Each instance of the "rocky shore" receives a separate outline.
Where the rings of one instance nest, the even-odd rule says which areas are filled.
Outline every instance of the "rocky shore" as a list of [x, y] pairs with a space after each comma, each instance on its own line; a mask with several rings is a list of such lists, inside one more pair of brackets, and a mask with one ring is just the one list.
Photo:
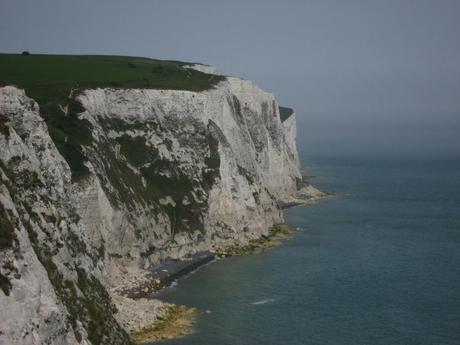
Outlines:
[[250, 241], [247, 245], [241, 246], [235, 246], [219, 249], [218, 254], [226, 256], [231, 255], [236, 255], [251, 254], [258, 253], [270, 248], [278, 245], [295, 235], [297, 231], [294, 227], [286, 224], [277, 224], [271, 228], [267, 236], [263, 236], [259, 239], [254, 240]]
[[200, 267], [214, 260], [216, 254], [209, 251], [204, 251], [182, 259], [169, 259], [149, 268], [144, 275], [132, 282], [120, 287], [116, 290], [118, 294], [129, 298], [136, 299], [148, 297], [153, 293], [171, 285], [175, 280], [186, 275]]
[[134, 299], [117, 295], [113, 295], [112, 297], [118, 308], [117, 319], [120, 324], [128, 331], [133, 341], [137, 343], [152, 342], [165, 339], [169, 339], [181, 337], [189, 334], [190, 328], [194, 321], [197, 311], [195, 308], [189, 308], [185, 306], [166, 303], [156, 299], [148, 298], [144, 298]]
[[122, 288], [111, 290], [111, 296], [118, 309], [117, 319], [130, 334], [133, 340], [139, 343], [152, 342], [164, 339], [170, 339], [184, 336], [188, 334], [198, 312], [195, 308], [166, 303], [154, 298], [154, 293], [170, 285], [179, 279], [183, 278], [188, 274], [211, 262], [235, 255], [256, 254], [280, 244], [295, 235], [297, 230], [288, 224], [279, 224], [272, 227], [267, 235], [252, 241], [243, 246], [235, 246], [224, 248], [214, 252], [207, 252], [199, 253], [185, 260], [168, 260], [154, 267], [146, 274]]
[[154, 341], [177, 338], [189, 334], [190, 328], [194, 321], [197, 311], [195, 308], [188, 308], [182, 305], [167, 305], [165, 313], [163, 317], [160, 317], [156, 323], [149, 327], [131, 330], [131, 336], [134, 341], [138, 343], [150, 342]]
[[282, 210], [293, 207], [303, 205], [313, 204], [317, 202], [317, 200], [328, 195], [328, 192], [324, 192], [316, 188], [304, 179], [301, 184], [301, 187], [294, 197], [278, 201], [278, 205]]

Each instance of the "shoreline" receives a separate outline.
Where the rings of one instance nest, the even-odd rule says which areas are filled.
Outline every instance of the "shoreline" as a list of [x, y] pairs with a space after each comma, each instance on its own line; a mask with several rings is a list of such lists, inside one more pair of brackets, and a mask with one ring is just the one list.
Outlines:
[[149, 269], [147, 274], [144, 280], [133, 287], [129, 287], [119, 290], [118, 293], [132, 299], [149, 298], [153, 294], [169, 286], [177, 280], [183, 277], [205, 265], [215, 260], [216, 254], [208, 251], [197, 253], [187, 260], [169, 259]]
[[255, 254], [278, 245], [295, 235], [298, 230], [287, 224], [282, 223], [273, 226], [267, 235], [262, 235], [260, 238], [249, 241], [246, 245], [241, 245], [221, 248], [213, 252], [209, 251], [201, 252], [194, 255], [186, 260], [170, 259], [163, 262], [150, 268], [144, 280], [139, 282], [137, 285], [118, 290], [117, 294], [132, 299], [151, 298], [153, 294], [160, 292], [163, 289], [171, 286], [171, 284], [183, 278], [204, 266], [215, 261], [236, 255]]
[[169, 260], [157, 265], [146, 275], [146, 279], [136, 286], [118, 290], [113, 297], [121, 308], [129, 309], [135, 313], [122, 322], [135, 343], [155, 342], [160, 340], [178, 338], [188, 335], [198, 313], [196, 308], [172, 304], [155, 299], [154, 295], [165, 288], [170, 287], [172, 283], [185, 278], [191, 273], [210, 263], [234, 256], [240, 255], [257, 254], [274, 247], [295, 236], [298, 230], [288, 224], [278, 224], [270, 228], [268, 234], [250, 241], [245, 245], [222, 248], [214, 252], [209, 251], [198, 253], [188, 260]]

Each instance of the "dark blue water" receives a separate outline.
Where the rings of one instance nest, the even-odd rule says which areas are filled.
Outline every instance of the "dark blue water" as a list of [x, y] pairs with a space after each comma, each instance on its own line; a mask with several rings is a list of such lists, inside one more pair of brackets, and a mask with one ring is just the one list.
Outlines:
[[346, 344], [425, 345], [460, 344], [460, 162], [453, 160], [341, 159], [316, 160], [309, 171], [318, 176], [310, 181], [325, 190], [337, 192], [336, 196], [326, 198], [317, 205], [290, 209], [285, 212], [287, 222], [304, 229], [297, 237], [278, 247], [258, 255], [237, 257], [209, 265], [160, 295], [166, 300], [211, 311], [211, 314], [201, 313], [191, 336], [164, 344], [203, 345], [235, 345]]

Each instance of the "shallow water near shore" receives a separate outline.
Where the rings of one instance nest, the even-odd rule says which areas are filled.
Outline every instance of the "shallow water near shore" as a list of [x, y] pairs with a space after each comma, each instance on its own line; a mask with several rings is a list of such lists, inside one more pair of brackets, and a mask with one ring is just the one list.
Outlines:
[[162, 344], [199, 345], [357, 344], [446, 345], [460, 344], [460, 162], [456, 160], [421, 160], [342, 158], [317, 160], [309, 168], [308, 173], [317, 176], [310, 181], [324, 190], [337, 193], [314, 205], [285, 210], [286, 221], [303, 229], [297, 236], [276, 247], [259, 254], [234, 257], [207, 265], [180, 282], [177, 286], [163, 290], [158, 296], [166, 301], [196, 307], [201, 311], [191, 335], [181, 339], [161, 342]]

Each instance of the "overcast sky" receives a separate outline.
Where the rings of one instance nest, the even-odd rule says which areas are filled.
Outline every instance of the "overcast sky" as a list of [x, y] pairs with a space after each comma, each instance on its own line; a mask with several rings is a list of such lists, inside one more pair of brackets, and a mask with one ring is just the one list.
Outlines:
[[261, 87], [274, 93], [281, 104], [294, 107], [298, 113], [299, 145], [304, 156], [357, 152], [375, 154], [460, 155], [460, 0], [319, 0], [315, 1], [185, 0], [0, 0], [0, 52], [15, 52], [81, 54], [118, 54], [201, 62], [215, 65], [222, 73], [254, 80]]

